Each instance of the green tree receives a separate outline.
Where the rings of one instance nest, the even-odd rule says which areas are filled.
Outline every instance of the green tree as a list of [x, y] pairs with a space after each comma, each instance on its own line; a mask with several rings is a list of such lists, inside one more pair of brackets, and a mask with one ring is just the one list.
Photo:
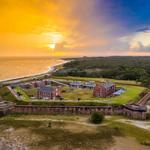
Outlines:
[[90, 117], [89, 119], [91, 123], [98, 124], [102, 123], [102, 122], [104, 119], [104, 115], [101, 113], [97, 112], [93, 112]]

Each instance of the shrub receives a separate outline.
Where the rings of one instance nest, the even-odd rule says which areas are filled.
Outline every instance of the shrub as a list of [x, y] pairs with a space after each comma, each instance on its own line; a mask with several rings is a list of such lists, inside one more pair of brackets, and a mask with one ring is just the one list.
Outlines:
[[102, 122], [104, 119], [104, 115], [102, 113], [94, 112], [93, 112], [90, 117], [90, 122], [96, 124], [102, 123]]
[[146, 117], [149, 121], [150, 119], [150, 113], [147, 113]]

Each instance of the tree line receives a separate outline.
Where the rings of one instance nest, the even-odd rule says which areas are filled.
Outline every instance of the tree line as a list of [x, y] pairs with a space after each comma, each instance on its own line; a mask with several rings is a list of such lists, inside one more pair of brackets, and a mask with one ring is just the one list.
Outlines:
[[71, 61], [65, 64], [64, 64], [63, 68], [54, 73], [54, 75], [59, 76], [70, 76], [89, 77], [97, 77], [110, 78], [124, 80], [135, 80], [141, 82], [145, 85], [149, 85], [150, 83], [150, 57], [129, 57], [125, 56], [127, 57], [91, 57], [75, 58]]

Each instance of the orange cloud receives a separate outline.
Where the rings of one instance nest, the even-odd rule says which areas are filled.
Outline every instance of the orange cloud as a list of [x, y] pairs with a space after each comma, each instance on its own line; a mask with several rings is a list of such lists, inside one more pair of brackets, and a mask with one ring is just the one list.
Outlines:
[[[0, 0], [0, 16], [1, 20], [0, 27], [0, 52], [1, 56], [7, 55], [11, 56], [13, 55], [17, 56], [21, 55], [23, 56], [27, 55], [31, 56], [38, 55], [50, 55], [48, 45], [51, 43], [57, 43], [55, 50], [56, 55], [71, 55], [75, 53], [82, 54], [79, 50], [87, 48], [87, 55], [88, 53], [88, 49], [91, 49], [96, 46], [99, 47], [106, 45], [110, 42], [109, 39], [105, 38], [105, 31], [109, 30], [106, 24], [102, 23], [102, 21], [98, 20], [92, 16], [92, 12], [94, 8], [94, 1], [88, 0], [84, 0], [84, 6], [82, 0]], [[61, 44], [62, 46], [58, 48], [57, 44]]]

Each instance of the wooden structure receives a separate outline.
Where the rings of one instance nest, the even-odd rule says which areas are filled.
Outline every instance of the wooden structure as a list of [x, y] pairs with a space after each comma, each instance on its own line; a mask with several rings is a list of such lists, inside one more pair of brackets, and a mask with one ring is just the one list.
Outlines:
[[116, 88], [115, 84], [108, 82], [105, 83], [97, 84], [94, 89], [93, 92], [93, 96], [96, 97], [100, 97], [104, 98], [110, 96], [114, 93]]

